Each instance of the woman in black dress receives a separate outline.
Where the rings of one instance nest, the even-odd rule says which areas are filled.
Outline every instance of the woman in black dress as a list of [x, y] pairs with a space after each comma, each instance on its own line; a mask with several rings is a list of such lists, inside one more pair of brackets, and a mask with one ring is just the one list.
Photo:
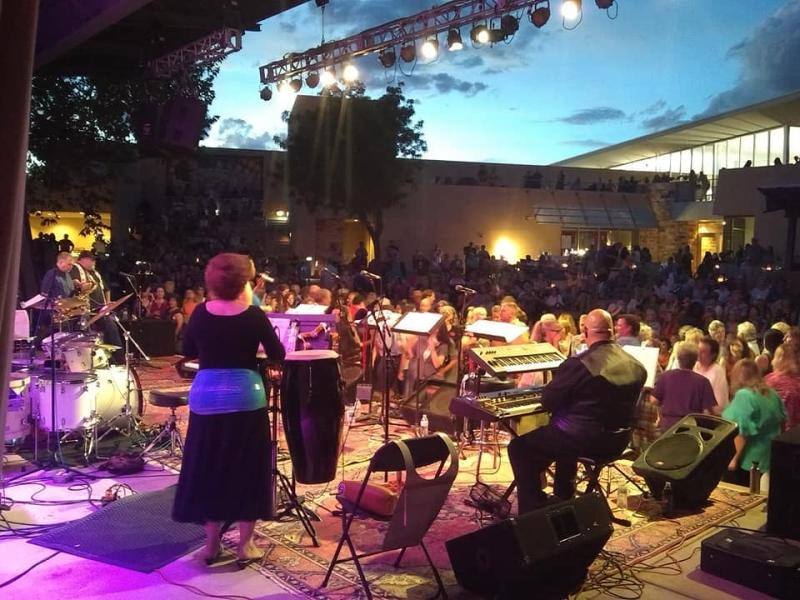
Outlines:
[[254, 277], [253, 262], [244, 255], [226, 253], [213, 257], [206, 268], [205, 279], [211, 299], [196, 307], [184, 333], [183, 353], [187, 359], [199, 358], [199, 370], [189, 393], [190, 420], [173, 512], [175, 521], [203, 523], [206, 531], [206, 546], [201, 555], [210, 565], [220, 554], [220, 533], [223, 522], [239, 522], [238, 564], [242, 567], [262, 556], [253, 542], [255, 520], [270, 516], [270, 495], [269, 428], [265, 389], [258, 368], [256, 354], [261, 344], [271, 360], [283, 360], [285, 352], [265, 314], [253, 305], [248, 281]]

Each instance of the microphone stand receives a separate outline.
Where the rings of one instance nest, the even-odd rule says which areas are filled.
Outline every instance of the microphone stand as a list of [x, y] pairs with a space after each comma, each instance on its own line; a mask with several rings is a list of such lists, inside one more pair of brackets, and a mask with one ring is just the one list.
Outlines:
[[[128, 282], [138, 301], [137, 304], [137, 318], [142, 321], [142, 304], [141, 289], [138, 285], [138, 282], [134, 282], [133, 277], [129, 274], [124, 274], [123, 276]], [[119, 323], [118, 319], [116, 323]], [[126, 352], [126, 358], [127, 356], [127, 350]], [[143, 356], [145, 354], [142, 352]]]

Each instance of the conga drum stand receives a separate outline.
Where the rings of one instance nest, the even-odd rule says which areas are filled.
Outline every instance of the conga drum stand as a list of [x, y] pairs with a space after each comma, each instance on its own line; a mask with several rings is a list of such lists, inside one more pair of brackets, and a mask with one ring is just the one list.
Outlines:
[[[298, 519], [311, 539], [315, 548], [320, 546], [312, 520], [319, 520], [318, 516], [312, 511], [306, 508], [296, 492], [294, 477], [290, 479], [279, 470], [278, 465], [279, 444], [278, 439], [278, 421], [280, 414], [280, 376], [276, 379], [266, 373], [264, 379], [267, 384], [270, 419], [270, 466], [271, 470], [270, 485], [271, 499], [269, 515], [269, 520], [278, 520], [287, 516], [293, 516]], [[283, 505], [279, 507], [281, 497], [285, 499]]]

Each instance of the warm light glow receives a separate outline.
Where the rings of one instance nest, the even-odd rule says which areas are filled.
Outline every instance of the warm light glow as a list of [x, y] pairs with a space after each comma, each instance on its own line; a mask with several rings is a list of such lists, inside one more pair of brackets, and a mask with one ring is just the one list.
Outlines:
[[563, 17], [567, 20], [574, 20], [578, 18], [581, 12], [581, 3], [576, 0], [564, 0], [561, 7], [561, 12]]
[[320, 81], [323, 86], [328, 87], [336, 83], [336, 77], [334, 71], [328, 69], [323, 72], [320, 76]]
[[498, 258], [503, 258], [510, 264], [516, 263], [521, 258], [522, 254], [518, 245], [508, 237], [502, 236], [497, 238], [492, 249], [491, 253]]
[[359, 71], [355, 66], [351, 64], [347, 64], [344, 68], [343, 73], [343, 80], [349, 83], [355, 82], [359, 76]]
[[306, 259], [307, 262], [313, 262], [313, 257], [311, 256], [307, 256]]
[[477, 34], [476, 38], [479, 43], [484, 44], [489, 42], [490, 38], [490, 34], [488, 29], [481, 29]]
[[286, 212], [283, 210], [277, 210], [276, 212], [276, 216], [279, 217], [284, 217], [286, 216]]
[[437, 39], [433, 38], [424, 42], [421, 47], [421, 52], [424, 58], [431, 60], [434, 59], [438, 56], [438, 52], [439, 44]]
[[285, 80], [280, 82], [278, 86], [278, 92], [285, 95], [289, 95], [294, 93], [290, 84], [289, 80]]

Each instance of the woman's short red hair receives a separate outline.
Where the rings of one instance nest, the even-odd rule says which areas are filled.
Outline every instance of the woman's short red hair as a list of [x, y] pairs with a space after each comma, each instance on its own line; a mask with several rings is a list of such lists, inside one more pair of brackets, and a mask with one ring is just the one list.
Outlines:
[[232, 253], [221, 253], [212, 258], [207, 265], [205, 272], [205, 280], [207, 288], [214, 298], [226, 300], [235, 300], [241, 295], [247, 282], [255, 276], [255, 269], [252, 261], [247, 255]]

